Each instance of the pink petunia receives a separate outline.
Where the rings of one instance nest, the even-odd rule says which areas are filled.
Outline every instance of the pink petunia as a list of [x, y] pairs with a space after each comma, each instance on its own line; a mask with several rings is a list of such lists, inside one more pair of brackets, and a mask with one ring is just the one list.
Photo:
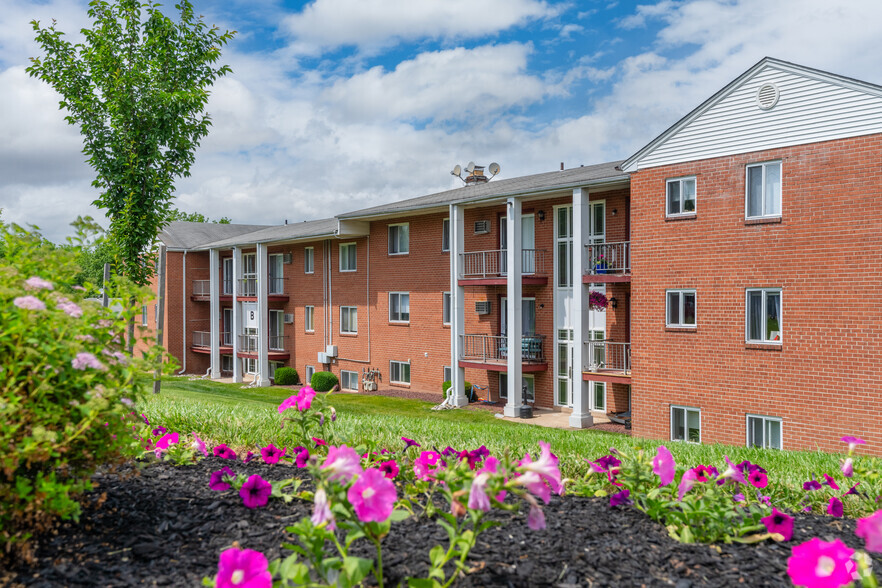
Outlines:
[[296, 405], [298, 410], [302, 412], [309, 410], [313, 399], [317, 394], [315, 390], [308, 386], [304, 386], [299, 392], [297, 396], [297, 401]]
[[563, 495], [564, 489], [559, 468], [558, 459], [550, 450], [550, 444], [540, 440], [540, 453], [539, 457], [535, 462], [531, 459], [529, 454], [525, 454], [524, 458], [520, 461], [519, 466], [525, 473], [535, 473], [550, 487], [551, 491], [559, 495]]
[[425, 481], [434, 479], [435, 474], [445, 466], [440, 454], [434, 451], [422, 451], [419, 457], [414, 460], [413, 470], [417, 478]]
[[361, 474], [347, 492], [347, 498], [355, 511], [360, 521], [365, 522], [385, 522], [392, 513], [397, 496], [395, 486], [379, 469], [371, 468]]
[[675, 462], [672, 455], [668, 449], [663, 445], [658, 448], [656, 456], [652, 460], [653, 468], [653, 472], [660, 476], [660, 487], [666, 486], [673, 481], [675, 474]]
[[241, 486], [239, 493], [245, 506], [249, 508], [257, 508], [266, 505], [272, 492], [272, 485], [268, 482], [262, 479], [260, 475], [254, 474]]
[[837, 490], [840, 488], [833, 477], [825, 473], [823, 475], [825, 482], [822, 484], [829, 486], [832, 490]]
[[768, 485], [768, 481], [767, 474], [761, 471], [751, 471], [747, 476], [748, 482], [755, 487], [760, 489], [764, 488]]
[[854, 473], [853, 460], [850, 456], [844, 460], [841, 466], [841, 471], [844, 476], [848, 478], [852, 477]]
[[486, 492], [486, 486], [492, 473], [489, 472], [482, 472], [476, 476], [472, 482], [469, 493], [468, 504], [468, 508], [488, 512], [491, 507], [490, 499]]
[[191, 433], [194, 439], [192, 446], [192, 448], [200, 452], [204, 457], [208, 457], [208, 453], [205, 442], [194, 432]]
[[546, 527], [546, 521], [544, 513], [541, 508], [532, 496], [527, 495], [526, 498], [530, 508], [527, 519], [527, 525], [532, 530], [544, 530]]
[[698, 473], [693, 468], [686, 471], [682, 477], [678, 489], [678, 500], [682, 501], [686, 493], [690, 491], [698, 479]]
[[39, 290], [44, 289], [49, 290], [53, 290], [54, 288], [53, 284], [50, 282], [37, 276], [33, 276], [25, 281], [25, 288], [28, 290]]
[[359, 455], [351, 448], [345, 445], [338, 447], [330, 446], [325, 460], [320, 469], [330, 473], [329, 480], [338, 480], [345, 484], [355, 476], [363, 472]]
[[882, 510], [878, 510], [874, 514], [857, 520], [856, 535], [865, 540], [865, 549], [869, 552], [878, 553], [882, 553]]
[[727, 456], [723, 456], [728, 466], [725, 472], [719, 476], [718, 484], [727, 479], [730, 479], [736, 482], [744, 485], [748, 484], [741, 470], [735, 465], [731, 461]]
[[794, 525], [794, 521], [793, 517], [783, 512], [777, 510], [777, 508], [773, 508], [771, 514], [760, 519], [766, 527], [769, 533], [776, 533], [782, 535], [784, 541], [790, 541], [792, 537]]
[[85, 370], [89, 368], [95, 369], [101, 371], [106, 371], [106, 367], [92, 354], [87, 352], [79, 352], [71, 362], [72, 368], [79, 370]]
[[415, 441], [411, 439], [405, 437], [401, 437], [401, 440], [405, 442], [405, 446], [404, 450], [406, 450], [411, 447], [417, 447], [417, 448], [421, 447], [421, 445]]
[[324, 524], [327, 524], [329, 530], [335, 530], [335, 521], [328, 501], [326, 492], [324, 488], [319, 488], [314, 495], [314, 506], [313, 513], [311, 517], [311, 521], [314, 526], [319, 527]]
[[835, 497], [831, 497], [828, 504], [827, 510], [827, 514], [834, 517], [839, 518], [843, 517], [844, 512], [843, 503], [839, 498]]
[[272, 576], [268, 569], [268, 561], [262, 553], [252, 550], [241, 550], [234, 547], [222, 552], [219, 559], [216, 583], [216, 588], [272, 588]]
[[279, 414], [283, 412], [289, 408], [296, 407], [298, 394], [297, 396], [296, 394], [291, 396], [286, 399], [279, 405], [278, 410]]
[[179, 435], [176, 431], [172, 433], [168, 433], [164, 435], [158, 440], [156, 442], [155, 447], [159, 450], [167, 450], [170, 445], [179, 443]]
[[228, 477], [232, 478], [235, 477], [235, 473], [230, 468], [225, 466], [220, 470], [211, 473], [210, 477], [209, 488], [214, 491], [224, 491], [228, 490], [232, 487], [228, 482], [224, 481], [224, 477]]
[[267, 446], [260, 449], [261, 456], [265, 464], [276, 464], [285, 455], [286, 451], [284, 448], [280, 449], [276, 447], [271, 443]]
[[397, 477], [400, 471], [398, 464], [395, 460], [389, 460], [380, 463], [378, 467], [384, 474], [388, 479], [393, 479]]
[[841, 540], [836, 539], [832, 542], [825, 542], [816, 537], [802, 544], [793, 547], [791, 556], [788, 560], [787, 572], [794, 585], [810, 588], [837, 588], [851, 583], [855, 579], [856, 565], [851, 559], [855, 552], [846, 546]]
[[854, 451], [857, 445], [862, 445], [866, 443], [864, 440], [857, 437], [851, 436], [845, 436], [841, 438], [841, 441], [848, 444], [848, 454], [851, 455]]
[[221, 444], [214, 447], [213, 450], [213, 455], [220, 458], [225, 459], [231, 459], [233, 460], [238, 459], [236, 453], [229, 447], [225, 444]]
[[307, 467], [306, 466], [310, 456], [308, 449], [299, 445], [292, 450], [292, 455], [294, 458], [296, 467], [301, 468]]

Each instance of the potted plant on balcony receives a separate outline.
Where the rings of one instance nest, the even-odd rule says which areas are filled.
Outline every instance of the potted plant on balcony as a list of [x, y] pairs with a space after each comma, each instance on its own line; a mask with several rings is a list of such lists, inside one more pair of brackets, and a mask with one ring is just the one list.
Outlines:
[[608, 271], [608, 265], [606, 257], [603, 253], [599, 253], [594, 261], [594, 274], [606, 274]]
[[589, 309], [594, 310], [604, 310], [608, 307], [609, 302], [607, 298], [603, 293], [593, 290], [589, 294]]

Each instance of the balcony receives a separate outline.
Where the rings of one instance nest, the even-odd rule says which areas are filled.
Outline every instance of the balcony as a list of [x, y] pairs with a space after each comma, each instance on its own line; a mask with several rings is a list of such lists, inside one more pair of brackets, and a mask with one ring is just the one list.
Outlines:
[[[285, 359], [290, 358], [290, 352], [286, 348], [287, 336], [270, 335], [268, 338], [268, 356], [270, 360]], [[252, 357], [258, 355], [259, 335], [255, 334], [244, 334], [239, 336], [239, 347], [238, 352], [240, 356]]]
[[[471, 367], [496, 371], [507, 371], [507, 347], [508, 341], [506, 335], [466, 334], [460, 336], [461, 346], [462, 351], [459, 364], [462, 367]], [[544, 335], [523, 335], [522, 340], [522, 370], [526, 373], [547, 370], [547, 361], [544, 355]]]
[[[254, 276], [238, 279], [237, 299], [252, 299], [256, 300], [258, 295], [258, 278]], [[284, 279], [279, 277], [270, 277], [268, 280], [269, 291], [267, 297], [268, 301], [286, 301], [290, 298], [284, 291]]]
[[198, 301], [210, 301], [210, 280], [193, 280], [193, 287], [191, 300]]
[[[490, 250], [461, 253], [461, 275], [459, 281], [459, 285], [506, 285], [507, 250], [502, 249], [498, 250]], [[545, 264], [546, 250], [542, 249], [522, 249], [522, 283], [544, 285], [548, 280]]]
[[585, 363], [583, 370], [583, 380], [629, 384], [631, 383], [631, 344], [611, 341], [585, 341], [583, 359]]
[[630, 241], [623, 242], [586, 244], [584, 257], [585, 263], [583, 270], [583, 283], [606, 283], [631, 282]]
[[[195, 331], [193, 334], [191, 349], [195, 352], [200, 353], [210, 353], [211, 345], [211, 331]], [[220, 332], [220, 349], [229, 353], [232, 347], [232, 335], [228, 332]]]
[[257, 278], [255, 277], [247, 277], [238, 280], [238, 291], [237, 293], [238, 297], [256, 297], [258, 289]]

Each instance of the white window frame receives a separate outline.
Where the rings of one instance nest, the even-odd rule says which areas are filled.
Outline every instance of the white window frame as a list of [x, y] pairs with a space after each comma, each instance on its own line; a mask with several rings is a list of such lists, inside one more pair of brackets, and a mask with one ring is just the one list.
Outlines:
[[233, 356], [225, 354], [221, 356], [221, 372], [233, 372]]
[[[665, 323], [667, 327], [686, 328], [697, 328], [697, 291], [694, 289], [670, 289], [665, 291]], [[685, 296], [691, 294], [693, 297], [693, 301], [695, 324], [683, 323], [685, 315]], [[670, 323], [670, 294], [676, 294], [678, 301], [678, 311], [679, 323]]]
[[[355, 242], [351, 242], [347, 243], [339, 243], [339, 272], [353, 272], [357, 271], [357, 250]], [[352, 255], [353, 266], [350, 268], [344, 268], [344, 259], [349, 258], [348, 253], [344, 258], [344, 248], [348, 250], [350, 246], [354, 252]]]
[[[388, 306], [389, 322], [403, 324], [408, 324], [410, 321], [410, 305], [409, 292], [389, 292], [388, 299]], [[402, 318], [403, 313], [401, 311], [402, 306], [401, 302], [403, 296], [407, 296], [407, 318]], [[397, 317], [394, 317], [392, 309], [393, 305], [392, 303], [393, 297], [398, 297], [398, 305], [399, 311]]]
[[[670, 410], [670, 437], [672, 441], [679, 441], [689, 443], [694, 443], [701, 444], [702, 431], [701, 414], [701, 409], [695, 407], [679, 405], [671, 405]], [[688, 439], [688, 412], [696, 412], [698, 415], [698, 427], [699, 437], [698, 441], [692, 441]], [[684, 439], [676, 439], [674, 436], [675, 431], [674, 426], [674, 412], [677, 410], [684, 411]]]
[[[268, 295], [279, 295], [284, 293], [284, 254], [268, 254]], [[273, 276], [272, 273], [274, 266], [280, 272], [278, 276]], [[279, 281], [280, 285], [278, 290], [274, 290], [274, 282]]]
[[275, 373], [277, 369], [284, 366], [284, 362], [276, 361], [268, 361], [269, 374], [269, 378], [275, 380]]
[[441, 248], [442, 252], [450, 252], [450, 221], [449, 217], [442, 220], [442, 239]]
[[[357, 334], [357, 306], [340, 306], [340, 334]], [[344, 330], [344, 322], [343, 318], [345, 312], [350, 316], [348, 321], [350, 330]], [[352, 319], [354, 314], [354, 320]]]
[[[388, 255], [405, 255], [409, 254], [409, 223], [405, 222], [406, 223], [397, 223], [389, 224], [387, 232], [388, 238]], [[405, 227], [407, 236], [403, 247], [402, 249], [401, 236], [401, 231], [394, 231], [396, 234], [395, 238], [393, 239], [393, 228]]]
[[[522, 388], [524, 380], [532, 382], [532, 386], [528, 385], [528, 391], [532, 390], [532, 397], [528, 397], [522, 398], [522, 402], [528, 402], [535, 403], [535, 377], [531, 374], [522, 374]], [[508, 399], [507, 390], [507, 385], [503, 385], [503, 379], [507, 380], [507, 372], [499, 372], [499, 397], [503, 399]]]
[[[782, 418], [763, 415], [751, 414], [747, 413], [745, 422], [746, 424], [746, 447], [760, 447], [756, 445], [751, 445], [751, 419], [759, 419], [762, 421], [763, 435], [763, 444], [761, 448], [766, 449], [783, 449], [783, 439], [784, 435]], [[769, 444], [767, 424], [770, 422], [777, 422], [779, 426], [779, 432], [780, 436], [778, 440], [778, 447], [776, 448]]]
[[[745, 219], [780, 218], [783, 212], [783, 169], [782, 160], [775, 160], [773, 161], [762, 162], [746, 165], [745, 170]], [[777, 195], [779, 212], [774, 214], [767, 214], [764, 212], [766, 208], [766, 169], [777, 164], [779, 171], [779, 189]], [[762, 193], [761, 206], [762, 214], [751, 216], [749, 213], [750, 185], [749, 177], [751, 168], [758, 168], [762, 168]]]
[[[599, 382], [593, 381], [588, 384], [590, 384], [589, 405], [591, 411], [607, 413], [607, 399], [608, 387], [605, 382]], [[598, 406], [595, 402], [595, 394], [598, 390], [598, 386], [602, 386], [603, 398], [602, 406]]]
[[442, 292], [442, 325], [450, 325], [452, 321], [451, 322], [452, 312], [452, 297], [451, 292]]
[[[682, 217], [695, 216], [697, 213], [697, 181], [695, 176], [684, 176], [686, 177], [674, 178], [666, 180], [665, 191], [665, 208], [667, 217]], [[669, 186], [672, 184], [679, 184], [680, 206], [680, 212], [670, 212]], [[691, 211], [684, 211], [684, 205], [685, 202], [684, 197], [683, 183], [692, 181], [694, 188], [693, 187], [694, 209]]]
[[304, 274], [314, 274], [314, 249], [313, 245], [308, 247], [304, 247]]
[[[409, 361], [405, 362], [402, 361], [390, 360], [390, 383], [397, 384], [405, 384], [409, 385], [411, 382], [411, 373], [410, 369], [411, 365]], [[398, 376], [400, 379], [401, 373], [401, 366], [407, 365], [408, 379], [407, 381], [399, 379], [395, 379], [395, 372], [392, 367], [398, 367]]]
[[[745, 291], [745, 342], [754, 344], [783, 345], [783, 289], [779, 287], [772, 288], [747, 288]], [[750, 305], [749, 307], [750, 293], [761, 292], [762, 296], [761, 308], [763, 313], [763, 323], [761, 329], [762, 339], [750, 339]], [[777, 294], [780, 301], [778, 323], [778, 339], [766, 339], [767, 326], [765, 310], [767, 306], [767, 300], [768, 294]]]
[[307, 305], [303, 308], [305, 309], [304, 319], [305, 333], [315, 333], [314, 324], [314, 305]]
[[235, 278], [233, 274], [233, 257], [225, 257], [222, 261], [222, 278], [221, 295], [232, 295], [233, 289], [233, 282]]
[[146, 305], [142, 305], [141, 314], [141, 326], [148, 326], [148, 306]]
[[452, 367], [450, 366], [443, 366], [442, 374], [442, 382], [452, 381]]
[[305, 384], [308, 385], [311, 383], [311, 379], [315, 372], [315, 366], [310, 365], [306, 365], [304, 373], [305, 373]]
[[[359, 391], [358, 372], [349, 370], [341, 370], [340, 382], [341, 390], [355, 391]], [[350, 384], [354, 381], [354, 387], [347, 386], [347, 379]]]

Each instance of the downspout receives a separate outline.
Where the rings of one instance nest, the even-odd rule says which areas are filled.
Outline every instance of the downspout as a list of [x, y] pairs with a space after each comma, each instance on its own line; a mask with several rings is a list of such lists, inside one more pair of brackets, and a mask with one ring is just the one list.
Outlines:
[[187, 321], [186, 317], [187, 299], [186, 276], [186, 259], [187, 253], [186, 249], [183, 253], [182, 264], [182, 328], [184, 345], [182, 351], [183, 360], [182, 363], [182, 369], [177, 373], [180, 375], [186, 372], [187, 358], [187, 348], [186, 344], [187, 332]]
[[330, 240], [326, 240], [326, 249], [327, 253], [326, 257], [327, 293], [328, 291], [327, 302], [328, 307], [326, 315], [326, 331], [327, 335], [326, 340], [326, 346], [332, 344], [333, 340], [333, 323], [332, 286], [332, 264], [331, 260], [332, 246]]

